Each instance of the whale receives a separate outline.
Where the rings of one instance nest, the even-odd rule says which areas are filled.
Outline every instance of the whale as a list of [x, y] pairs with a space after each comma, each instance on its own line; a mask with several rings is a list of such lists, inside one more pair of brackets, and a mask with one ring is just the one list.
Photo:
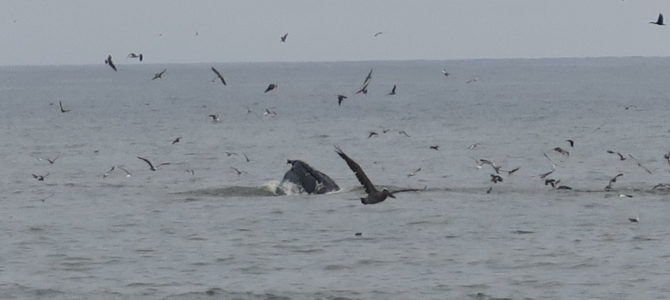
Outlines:
[[300, 193], [315, 194], [322, 194], [339, 190], [339, 186], [327, 175], [313, 168], [305, 162], [300, 160], [287, 160], [287, 164], [291, 164], [291, 168], [285, 173], [281, 182], [277, 187], [275, 193], [281, 195]]

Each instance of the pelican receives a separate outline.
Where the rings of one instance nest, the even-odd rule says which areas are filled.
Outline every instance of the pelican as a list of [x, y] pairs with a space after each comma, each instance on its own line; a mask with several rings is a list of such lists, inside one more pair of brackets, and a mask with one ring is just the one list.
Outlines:
[[211, 69], [217, 76], [221, 81], [223, 85], [227, 85], [225, 80], [218, 70], [216, 69], [212, 66]]
[[336, 152], [341, 158], [345, 160], [350, 169], [354, 172], [359, 182], [364, 186], [367, 196], [361, 199], [361, 203], [365, 205], [370, 204], [374, 204], [379, 203], [383, 201], [388, 197], [395, 198], [394, 193], [413, 191], [421, 191], [418, 189], [405, 189], [394, 191], [392, 192], [386, 189], [378, 190], [366, 175], [361, 167], [353, 160], [344, 153], [339, 147], [335, 146]]

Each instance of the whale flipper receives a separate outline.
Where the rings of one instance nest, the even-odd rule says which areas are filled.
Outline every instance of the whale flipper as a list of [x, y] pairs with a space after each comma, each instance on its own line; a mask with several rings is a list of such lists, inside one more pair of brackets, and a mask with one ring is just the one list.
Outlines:
[[288, 160], [287, 163], [291, 164], [291, 169], [286, 172], [281, 183], [277, 188], [276, 194], [287, 194], [287, 186], [293, 185], [297, 190], [291, 188], [291, 192], [314, 194], [322, 194], [339, 190], [339, 186], [327, 175], [313, 168], [303, 161], [297, 160]]

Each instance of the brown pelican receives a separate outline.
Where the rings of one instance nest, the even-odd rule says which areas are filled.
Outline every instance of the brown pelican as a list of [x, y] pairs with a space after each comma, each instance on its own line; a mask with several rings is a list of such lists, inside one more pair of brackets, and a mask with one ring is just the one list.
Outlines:
[[271, 85], [270, 83], [266, 89], [265, 89], [264, 93], [266, 93], [275, 89], [276, 87], [277, 89], [277, 84], [271, 83]]
[[162, 78], [163, 74], [165, 73], [167, 69], [165, 69], [160, 72], [153, 75], [155, 76], [151, 79], [153, 80]]
[[342, 95], [338, 95], [338, 106], [341, 105], [342, 102], [346, 99], [347, 99], [347, 96]]
[[170, 164], [169, 162], [163, 163], [160, 164], [155, 167], [153, 165], [148, 159], [138, 156], [136, 157], [141, 160], [142, 160], [148, 164], [149, 166], [151, 171], [156, 171], [158, 167], [165, 165], [169, 165]]
[[649, 22], [649, 23], [657, 25], [661, 25], [661, 26], [665, 25], [664, 22], [662, 13], [659, 13], [658, 17], [656, 21], [653, 21]]
[[406, 189], [394, 191], [392, 192], [386, 189], [379, 191], [369, 179], [366, 175], [361, 167], [353, 160], [346, 155], [339, 147], [335, 146], [336, 152], [341, 158], [345, 160], [350, 169], [354, 172], [359, 182], [364, 186], [367, 196], [361, 199], [362, 204], [374, 204], [379, 203], [383, 201], [388, 197], [395, 198], [394, 193], [413, 191], [421, 191], [418, 189]]
[[105, 63], [111, 67], [116, 73], [117, 69], [112, 60], [112, 59], [111, 55], [108, 55], [108, 57], [105, 61]]
[[223, 85], [227, 85], [225, 80], [218, 70], [216, 69], [212, 66], [211, 69], [217, 76], [221, 81]]
[[281, 39], [281, 42], [286, 42], [286, 41], [288, 34], [289, 33], [285, 33], [280, 39]]
[[60, 110], [63, 114], [64, 113], [71, 111], [72, 110], [67, 109], [67, 110], [63, 108], [61, 100], [60, 102], [59, 100]]
[[131, 54], [128, 54], [127, 58], [138, 58], [140, 62], [143, 60], [143, 54], [141, 53], [137, 54], [133, 53], [129, 53]]

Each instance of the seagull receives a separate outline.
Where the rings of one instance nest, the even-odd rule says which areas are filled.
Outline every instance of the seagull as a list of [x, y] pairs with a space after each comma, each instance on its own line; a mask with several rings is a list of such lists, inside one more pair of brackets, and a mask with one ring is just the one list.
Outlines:
[[131, 177], [132, 175], [128, 170], [121, 166], [112, 166], [107, 172], [102, 175], [104, 179], [105, 178], [108, 177], [111, 173], [112, 172], [117, 168], [125, 172], [126, 173], [126, 177]]
[[520, 167], [517, 167], [511, 170], [503, 170], [501, 169], [502, 172], [507, 172], [508, 175], [511, 175], [520, 169]]
[[163, 163], [160, 164], [155, 167], [153, 165], [148, 159], [138, 156], [136, 157], [141, 160], [142, 160], [148, 164], [149, 166], [151, 171], [156, 171], [158, 167], [165, 165], [169, 165], [170, 164], [169, 162]]
[[374, 136], [378, 136], [378, 133], [374, 131], [370, 131], [368, 137], [368, 139]]
[[496, 165], [495, 163], [489, 160], [485, 159], [479, 159], [477, 168], [481, 168], [484, 164], [490, 165], [494, 170], [497, 173], [495, 174], [499, 174], [500, 170], [501, 167]]
[[45, 160], [49, 162], [50, 164], [54, 164], [55, 162], [59, 157], [58, 155], [57, 157], [53, 158], [46, 158], [44, 159], [40, 158], [36, 158], [41, 161], [41, 160]]
[[664, 26], [665, 25], [664, 22], [662, 13], [659, 13], [659, 15], [657, 21], [652, 21], [648, 23], [651, 23], [652, 24]]
[[211, 114], [207, 116], [213, 119], [211, 120], [216, 123], [219, 122], [220, 122], [220, 120], [217, 115], [213, 114]]
[[617, 181], [618, 178], [624, 175], [623, 173], [619, 173], [614, 177], [610, 179], [608, 184], [605, 188], [606, 191], [612, 189], [612, 184]]
[[367, 85], [370, 81], [372, 77], [373, 69], [372, 67], [364, 80], [364, 85]]
[[439, 150], [439, 145], [433, 145], [429, 146], [429, 148], [435, 150]]
[[223, 85], [227, 85], [226, 81], [225, 80], [218, 70], [216, 69], [212, 66], [211, 69], [217, 76], [221, 81]]
[[63, 108], [62, 103], [60, 100], [59, 102], [61, 114], [62, 113], [70, 112], [72, 110], [67, 109], [67, 110]]
[[567, 139], [565, 140], [569, 143], [571, 148], [574, 147], [574, 141], [571, 139]]
[[619, 156], [620, 160], [626, 160], [626, 157], [619, 152], [617, 152], [610, 150], [605, 151], [610, 154], [617, 154]]
[[385, 32], [383, 32], [379, 31], [381, 32], [376, 32], [374, 35], [374, 37], [377, 37], [383, 34]]
[[112, 59], [111, 55], [108, 55], [108, 57], [105, 61], [105, 63], [111, 67], [116, 73], [117, 69], [112, 60]]
[[367, 94], [368, 90], [367, 91], [368, 83], [364, 83], [364, 84], [357, 92], [356, 90], [356, 94], [361, 94], [359, 93]]
[[127, 58], [138, 58], [140, 62], [143, 60], [143, 54], [141, 53], [137, 54], [133, 53], [129, 53], [131, 54], [128, 54]]
[[555, 147], [553, 150], [561, 154], [567, 156], [565, 157], [569, 157], [570, 155], [569, 151], [563, 149], [559, 147]]
[[173, 145], [179, 142], [180, 142], [180, 141], [182, 137], [181, 136], [176, 138], [172, 141], [171, 145], [172, 144]]
[[164, 69], [160, 72], [153, 75], [155, 76], [151, 79], [153, 80], [157, 79], [161, 79], [163, 75], [166, 71], [168, 69]]
[[555, 180], [557, 179], [548, 178], [550, 179], [546, 179], [544, 183], [546, 185], [544, 186], [550, 185], [553, 187], [551, 188], [556, 188], [556, 184], [560, 183], [560, 180]]
[[396, 95], [396, 86], [395, 83], [391, 91], [388, 95]]
[[344, 153], [339, 147], [335, 146], [336, 152], [346, 162], [349, 167], [354, 173], [359, 181], [364, 187], [367, 194], [367, 196], [361, 199], [361, 203], [365, 205], [370, 204], [374, 204], [379, 203], [383, 201], [388, 197], [395, 198], [394, 193], [414, 191], [421, 191], [418, 189], [405, 189], [394, 191], [392, 192], [386, 189], [378, 190], [366, 175], [361, 167], [353, 160]]
[[229, 157], [233, 155], [239, 155], [239, 154], [235, 152], [231, 152], [225, 151], [227, 152], [223, 152], [228, 156], [226, 157]]
[[276, 87], [277, 89], [277, 84], [271, 83], [271, 85], [270, 83], [266, 89], [265, 89], [264, 93], [266, 93], [275, 89]]
[[236, 173], [238, 176], [242, 175], [242, 171], [241, 171], [238, 169], [234, 167], [231, 167], [231, 169], [233, 169]]
[[442, 71], [443, 75], [446, 77], [450, 76], [449, 75], [449, 71], [448, 73], [445, 67]]
[[349, 97], [342, 95], [338, 95], [338, 106], [340, 106], [343, 101]]
[[494, 174], [490, 174], [491, 178], [491, 182], [495, 184], [499, 182], [503, 182], [503, 178], [501, 176]]
[[635, 223], [639, 223], [640, 221], [640, 220], [639, 216], [637, 216], [633, 218], [631, 217], [628, 218], [629, 221]]
[[44, 180], [50, 173], [47, 172], [45, 175], [42, 175], [32, 174], [32, 177], [38, 180], [39, 181], [44, 181]]
[[289, 33], [285, 33], [280, 39], [281, 39], [281, 42], [286, 42], [286, 41], [288, 34]]

